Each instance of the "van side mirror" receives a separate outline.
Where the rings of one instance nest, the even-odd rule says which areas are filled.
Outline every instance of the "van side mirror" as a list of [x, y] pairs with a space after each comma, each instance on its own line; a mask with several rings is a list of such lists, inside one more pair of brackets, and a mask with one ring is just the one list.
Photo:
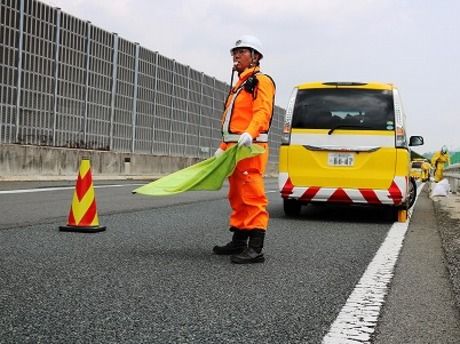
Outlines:
[[411, 136], [409, 142], [409, 146], [419, 146], [424, 144], [424, 140], [422, 136]]

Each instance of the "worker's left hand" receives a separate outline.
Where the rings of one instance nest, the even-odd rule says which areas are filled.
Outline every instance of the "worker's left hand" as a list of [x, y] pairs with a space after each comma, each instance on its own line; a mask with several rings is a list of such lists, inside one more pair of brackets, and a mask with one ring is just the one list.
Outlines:
[[215, 152], [214, 155], [214, 157], [218, 157], [222, 155], [224, 152], [224, 150], [219, 147]]
[[241, 135], [238, 141], [238, 146], [248, 146], [252, 145], [253, 139], [251, 135], [248, 133], [246, 132], [242, 134]]

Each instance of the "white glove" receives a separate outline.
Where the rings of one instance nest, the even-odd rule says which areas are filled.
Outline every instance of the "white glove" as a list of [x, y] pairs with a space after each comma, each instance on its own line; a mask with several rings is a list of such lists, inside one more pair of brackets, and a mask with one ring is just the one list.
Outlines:
[[252, 145], [253, 139], [251, 135], [249, 133], [245, 132], [240, 137], [238, 141], [238, 146], [248, 146]]
[[215, 151], [214, 156], [214, 157], [218, 157], [224, 153], [224, 152], [225, 151], [220, 148], [219, 148]]

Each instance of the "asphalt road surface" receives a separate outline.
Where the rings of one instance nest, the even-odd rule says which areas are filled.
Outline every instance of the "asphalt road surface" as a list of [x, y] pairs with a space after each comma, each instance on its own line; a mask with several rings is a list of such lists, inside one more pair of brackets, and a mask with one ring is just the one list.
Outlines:
[[[227, 242], [230, 237], [227, 222], [229, 211], [225, 188], [218, 192], [192, 192], [173, 197], [153, 198], [131, 195], [135, 185], [113, 186], [96, 184], [96, 197], [101, 225], [108, 226], [105, 232], [90, 234], [59, 232], [58, 226], [65, 224], [73, 192], [71, 182], [68, 189], [31, 192], [38, 184], [0, 184], [0, 206], [2, 210], [0, 221], [0, 343], [320, 343], [344, 305], [393, 225], [386, 211], [381, 209], [354, 207], [307, 206], [298, 218], [285, 218], [275, 180], [267, 182], [271, 219], [265, 247], [266, 263], [240, 266], [231, 264], [228, 257], [212, 255], [212, 246]], [[63, 182], [39, 184], [43, 188], [62, 186]], [[26, 190], [22, 193], [12, 193], [19, 188]], [[457, 333], [450, 331], [448, 337]]]

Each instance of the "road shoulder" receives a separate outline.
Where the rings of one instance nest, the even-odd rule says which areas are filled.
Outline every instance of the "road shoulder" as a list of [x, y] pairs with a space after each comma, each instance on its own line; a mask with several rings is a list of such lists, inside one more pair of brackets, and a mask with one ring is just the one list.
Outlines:
[[460, 194], [450, 194], [446, 197], [434, 197], [433, 202], [438, 228], [441, 238], [446, 260], [446, 263], [454, 294], [455, 295], [458, 308], [460, 311]]
[[446, 260], [439, 231], [435, 207], [426, 190], [421, 192], [413, 214], [390, 288], [379, 321], [373, 340], [374, 344], [438, 343], [451, 344], [457, 343], [460, 336], [460, 314], [456, 304], [448, 269], [446, 267]]

